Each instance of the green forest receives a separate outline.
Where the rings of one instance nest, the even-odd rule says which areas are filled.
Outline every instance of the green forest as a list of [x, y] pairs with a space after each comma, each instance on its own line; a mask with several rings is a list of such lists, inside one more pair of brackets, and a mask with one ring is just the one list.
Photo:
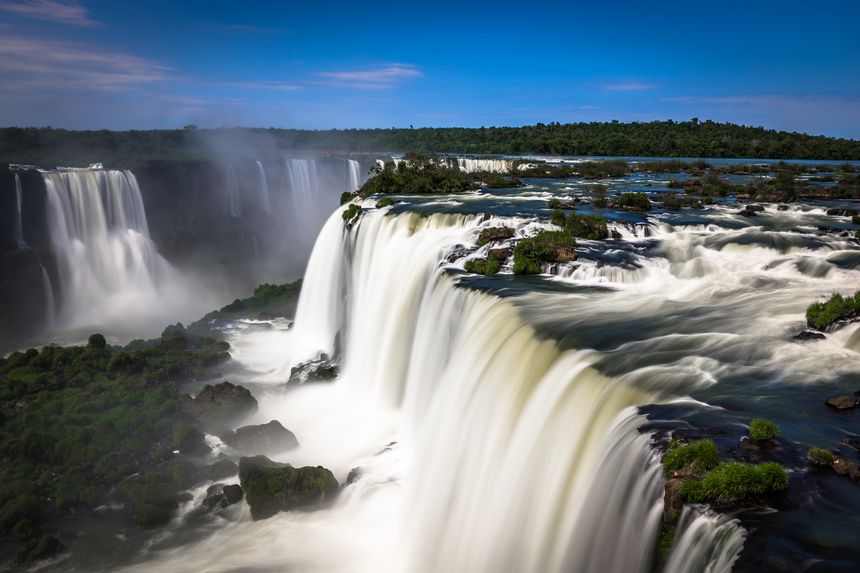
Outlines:
[[3, 162], [34, 163], [42, 164], [103, 161], [108, 164], [134, 167], [137, 162], [158, 159], [190, 159], [206, 157], [213, 143], [239, 143], [244, 147], [271, 151], [356, 152], [424, 152], [478, 154], [536, 154], [559, 155], [803, 159], [860, 160], [860, 141], [817, 136], [694, 119], [682, 122], [668, 121], [622, 123], [618, 122], [559, 124], [553, 123], [519, 127], [311, 130], [244, 128], [199, 129], [192, 125], [176, 130], [127, 131], [72, 131], [48, 128], [0, 128], [0, 156]]

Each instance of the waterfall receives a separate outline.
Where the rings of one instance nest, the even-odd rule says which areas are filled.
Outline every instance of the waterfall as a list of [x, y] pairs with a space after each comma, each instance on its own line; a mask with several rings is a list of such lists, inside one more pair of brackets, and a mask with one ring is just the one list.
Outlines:
[[[411, 571], [648, 571], [661, 513], [662, 473], [648, 446], [649, 437], [636, 431], [644, 422], [633, 406], [653, 400], [647, 393], [603, 376], [591, 367], [596, 357], [593, 351], [561, 351], [554, 342], [541, 339], [510, 304], [485, 294], [460, 288], [438, 263], [448, 247], [474, 239], [479, 218], [438, 214], [423, 218], [413, 213], [387, 217], [378, 212], [366, 214], [343, 242], [339, 212], [334, 214], [320, 235], [300, 302], [295, 333], [303, 338], [312, 321], [329, 351], [338, 326], [345, 341], [343, 375], [352, 411], [400, 410], [405, 424], [401, 433], [414, 461], [406, 494], [410, 517], [402, 539], [408, 549], [402, 568]], [[326, 270], [333, 286], [312, 285]], [[313, 319], [327, 316], [325, 328]], [[339, 310], [343, 313], [340, 321], [331, 318]]]
[[361, 164], [356, 160], [348, 159], [349, 181], [349, 186], [348, 191], [351, 192], [355, 191], [360, 188], [362, 182], [361, 171]]
[[52, 282], [48, 273], [44, 266], [40, 264], [42, 280], [42, 287], [45, 294], [45, 321], [47, 326], [50, 327], [54, 325], [56, 320], [56, 313], [55, 300]]
[[241, 217], [241, 200], [238, 179], [232, 163], [228, 162], [226, 173], [226, 184], [225, 189], [227, 196], [227, 208], [230, 215], [235, 218]]
[[[173, 269], [159, 254], [150, 238], [143, 202], [136, 178], [130, 171], [84, 169], [42, 172], [46, 187], [49, 233], [57, 260], [59, 305], [57, 309], [58, 317], [68, 327], [100, 322], [109, 312], [116, 312], [125, 320], [132, 319], [126, 315], [130, 312], [161, 316], [160, 310], [172, 304], [159, 298], [158, 288], [173, 278]], [[158, 308], [142, 308], [151, 303]]]
[[317, 203], [319, 199], [317, 195], [319, 191], [317, 168], [316, 161], [308, 159], [286, 159], [287, 176], [291, 195], [292, 211], [302, 217], [308, 217], [311, 221], [319, 218], [318, 214], [319, 210]]
[[457, 158], [457, 163], [460, 170], [467, 173], [480, 172], [509, 173], [512, 168], [513, 162], [509, 160], [495, 159]]
[[709, 573], [729, 573], [740, 552], [744, 543], [745, 531], [738, 526], [738, 521], [709, 510], [706, 506], [685, 506], [680, 517], [670, 558], [664, 569], [664, 573], [685, 573], [691, 571], [705, 571]]
[[271, 214], [271, 201], [269, 188], [265, 171], [261, 161], [256, 161], [257, 168], [260, 180], [260, 199], [262, 208], [267, 214]]
[[20, 249], [26, 248], [27, 244], [24, 239], [23, 234], [22, 209], [22, 187], [19, 175], [16, 172], [14, 176], [16, 197], [16, 216], [14, 230], [14, 237], [17, 247]]

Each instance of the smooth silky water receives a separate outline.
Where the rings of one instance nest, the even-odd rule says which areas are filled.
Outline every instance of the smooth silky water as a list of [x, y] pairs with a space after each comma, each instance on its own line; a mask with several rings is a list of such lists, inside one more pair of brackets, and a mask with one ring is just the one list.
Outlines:
[[[339, 210], [330, 217], [316, 241], [294, 323], [242, 321], [227, 328], [235, 366], [226, 376], [253, 389], [261, 408], [247, 424], [277, 419], [297, 434], [301, 448], [274, 459], [296, 465], [325, 465], [342, 481], [353, 467], [362, 467], [361, 479], [346, 487], [333, 506], [313, 512], [288, 512], [254, 523], [243, 504], [201, 524], [189, 521], [184, 511], [159, 538], [113, 550], [126, 571], [272, 572], [277, 571], [632, 571], [649, 572], [660, 528], [663, 476], [651, 442], [656, 431], [693, 426], [710, 430], [723, 448], [733, 447], [751, 417], [770, 417], [782, 427], [792, 487], [778, 506], [722, 516], [700, 505], [684, 511], [665, 571], [754, 571], [766, 567], [793, 570], [812, 567], [823, 546], [835, 547], [834, 570], [851, 570], [860, 503], [849, 480], [835, 475], [810, 475], [804, 456], [809, 446], [833, 447], [844, 433], [860, 430], [851, 419], [832, 415], [822, 404], [834, 392], [855, 389], [860, 371], [860, 330], [852, 326], [822, 341], [798, 344], [791, 337], [803, 328], [805, 306], [834, 291], [851, 292], [860, 286], [857, 240], [809, 232], [823, 221], [843, 225], [842, 218], [825, 216], [826, 203], [780, 212], [773, 205], [752, 221], [736, 215], [736, 208], [716, 207], [693, 212], [611, 215], [611, 224], [626, 240], [580, 241], [581, 260], [541, 277], [476, 277], [462, 272], [464, 259], [446, 259], [455, 248], [476, 245], [479, 229], [504, 223], [523, 236], [546, 226], [546, 197], [587, 192], [588, 184], [578, 181], [544, 183], [534, 179], [526, 188], [414, 199], [380, 210], [365, 202], [366, 213], [350, 231], [345, 230]], [[342, 360], [337, 382], [284, 390], [290, 367], [323, 352]], [[70, 559], [63, 569], [92, 570]]]

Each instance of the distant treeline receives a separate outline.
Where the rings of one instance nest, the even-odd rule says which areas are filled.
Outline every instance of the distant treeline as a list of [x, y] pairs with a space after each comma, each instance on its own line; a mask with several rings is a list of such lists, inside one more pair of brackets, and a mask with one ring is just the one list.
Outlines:
[[138, 162], [156, 159], [192, 159], [206, 157], [213, 146], [256, 148], [272, 151], [359, 152], [424, 152], [478, 154], [535, 154], [558, 155], [807, 159], [860, 160], [860, 141], [780, 131], [693, 119], [683, 122], [622, 123], [618, 122], [562, 124], [554, 123], [520, 127], [317, 130], [245, 128], [201, 129], [191, 126], [178, 130], [129, 131], [72, 131], [48, 128], [0, 128], [0, 161], [44, 164], [102, 161], [108, 163], [132, 166]]

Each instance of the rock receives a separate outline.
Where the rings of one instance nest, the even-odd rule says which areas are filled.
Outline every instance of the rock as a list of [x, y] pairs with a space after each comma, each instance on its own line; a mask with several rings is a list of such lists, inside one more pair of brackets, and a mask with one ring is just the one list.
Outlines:
[[763, 212], [766, 210], [763, 206], [755, 204], [745, 205], [745, 210], [756, 212]]
[[216, 385], [206, 385], [196, 397], [184, 396], [181, 407], [183, 411], [200, 419], [207, 428], [215, 431], [231, 427], [238, 421], [256, 411], [258, 407], [257, 401], [246, 388], [226, 381]]
[[327, 355], [323, 354], [319, 359], [302, 363], [292, 368], [287, 385], [300, 385], [305, 383], [326, 382], [336, 379], [338, 372], [337, 367], [330, 362]]
[[512, 238], [515, 234], [515, 229], [508, 227], [490, 227], [482, 230], [479, 235], [478, 240], [478, 245], [484, 245], [491, 242], [503, 241]]
[[223, 485], [216, 484], [207, 489], [207, 497], [202, 501], [202, 505], [207, 509], [213, 511], [219, 511], [242, 500], [244, 496], [244, 492], [240, 485], [236, 484]]
[[780, 211], [787, 211], [789, 208], [789, 206], [784, 204], [781, 204], [777, 205], [777, 210]]
[[205, 474], [208, 479], [214, 481], [225, 479], [234, 475], [238, 472], [238, 465], [229, 459], [221, 459], [205, 468]]
[[360, 479], [364, 473], [362, 467], [356, 467], [351, 469], [346, 479], [346, 485], [350, 485]]
[[610, 238], [618, 240], [622, 239], [622, 236], [620, 232], [614, 229], [612, 229], [608, 232], [610, 233]]
[[793, 339], [800, 342], [825, 339], [827, 337], [821, 333], [808, 330], [805, 330], [793, 336]]
[[826, 210], [826, 214], [830, 216], [852, 216], [858, 214], [858, 210], [856, 209], [832, 208]]
[[835, 458], [831, 466], [837, 474], [850, 477], [854, 481], [860, 480], [860, 466], [853, 462], [847, 460], [841, 457], [835, 457]]
[[860, 436], [850, 435], [846, 435], [841, 438], [841, 442], [856, 450], [860, 451]]
[[842, 395], [827, 400], [825, 403], [829, 406], [834, 408], [838, 410], [843, 410], [852, 409], [856, 406], [857, 402], [855, 396], [846, 395]]
[[23, 549], [18, 553], [17, 562], [24, 564], [55, 557], [65, 549], [62, 543], [54, 537], [49, 535], [43, 535], [37, 540], [33, 540]]
[[271, 455], [297, 448], [299, 443], [295, 435], [275, 419], [266, 424], [245, 426], [237, 429], [232, 439], [228, 442], [230, 446], [248, 453]]
[[452, 263], [469, 255], [475, 249], [468, 248], [462, 245], [457, 244], [450, 252], [447, 257], [447, 262]]
[[339, 485], [331, 471], [321, 466], [296, 468], [288, 464], [277, 463], [264, 456], [242, 457], [239, 464], [239, 478], [254, 520], [266, 519], [279, 512], [300, 509], [311, 509], [318, 507], [334, 498], [339, 490]]
[[680, 516], [684, 504], [684, 500], [681, 491], [681, 486], [684, 480], [679, 477], [673, 477], [666, 481], [664, 489], [664, 499], [663, 522], [665, 526], [670, 527], [676, 524]]
[[488, 256], [496, 258], [500, 261], [504, 261], [511, 257], [513, 253], [513, 249], [509, 248], [497, 248], [493, 249], [489, 249]]
[[738, 212], [739, 215], [749, 217], [753, 217], [757, 216], [757, 212], [748, 208], [745, 208]]

